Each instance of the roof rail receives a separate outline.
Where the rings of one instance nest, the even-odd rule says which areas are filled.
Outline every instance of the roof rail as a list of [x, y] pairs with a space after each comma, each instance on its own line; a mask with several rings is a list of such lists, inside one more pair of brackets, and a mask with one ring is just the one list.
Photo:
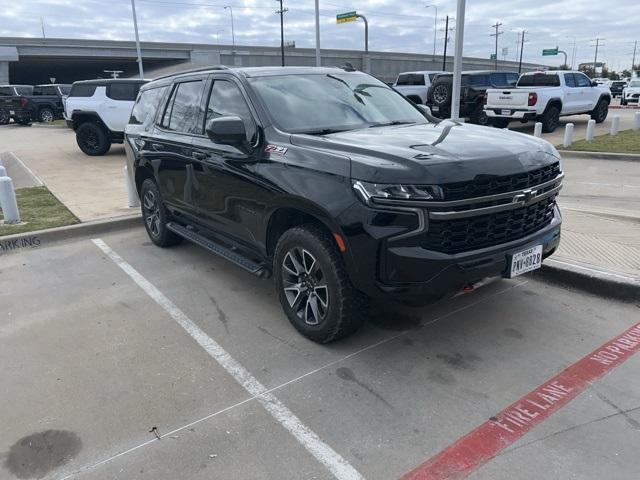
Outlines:
[[153, 79], [154, 81], [157, 80], [172, 77], [178, 75], [180, 75], [200, 72], [214, 70], [230, 70], [230, 68], [226, 66], [222, 65], [216, 65], [212, 66], [202, 67], [181, 71], [176, 72], [160, 76]]

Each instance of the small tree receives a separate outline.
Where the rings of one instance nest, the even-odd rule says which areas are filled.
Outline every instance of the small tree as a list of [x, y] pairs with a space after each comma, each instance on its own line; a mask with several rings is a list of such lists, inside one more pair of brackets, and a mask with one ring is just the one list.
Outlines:
[[622, 71], [620, 75], [624, 78], [628, 78], [632, 76], [630, 71], [626, 69]]
[[559, 66], [559, 70], [570, 70], [570, 66], [566, 64], [563, 64]]

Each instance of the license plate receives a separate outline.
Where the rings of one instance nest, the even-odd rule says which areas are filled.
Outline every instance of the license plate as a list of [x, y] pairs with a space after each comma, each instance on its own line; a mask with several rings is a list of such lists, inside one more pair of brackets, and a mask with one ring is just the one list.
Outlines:
[[512, 255], [511, 260], [509, 278], [512, 278], [539, 268], [542, 263], [542, 245], [538, 245], [519, 252]]
[[502, 109], [501, 112], [502, 115], [511, 115], [511, 110], [507, 109]]
[[15, 111], [14, 110], [10, 110], [10, 115], [14, 115], [15, 113]]
[[431, 108], [432, 112], [436, 112], [439, 111], [439, 106], [432, 106]]

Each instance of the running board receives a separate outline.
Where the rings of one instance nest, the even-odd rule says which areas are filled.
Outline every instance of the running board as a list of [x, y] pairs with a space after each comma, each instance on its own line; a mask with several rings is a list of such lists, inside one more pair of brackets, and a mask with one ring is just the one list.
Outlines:
[[196, 232], [174, 222], [170, 222], [166, 225], [169, 230], [199, 246], [204, 248], [213, 253], [227, 260], [245, 270], [261, 278], [269, 278], [271, 275], [271, 271], [265, 263], [257, 262], [243, 255], [237, 251], [227, 247]]

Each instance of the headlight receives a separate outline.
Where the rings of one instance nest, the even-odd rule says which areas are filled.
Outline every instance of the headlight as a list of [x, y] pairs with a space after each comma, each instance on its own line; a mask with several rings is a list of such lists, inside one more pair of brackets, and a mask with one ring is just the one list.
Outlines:
[[372, 199], [375, 203], [375, 199], [386, 200], [398, 200], [411, 201], [438, 200], [443, 198], [443, 194], [442, 190], [439, 186], [429, 185], [383, 184], [359, 181], [353, 181], [353, 188], [367, 205]]

